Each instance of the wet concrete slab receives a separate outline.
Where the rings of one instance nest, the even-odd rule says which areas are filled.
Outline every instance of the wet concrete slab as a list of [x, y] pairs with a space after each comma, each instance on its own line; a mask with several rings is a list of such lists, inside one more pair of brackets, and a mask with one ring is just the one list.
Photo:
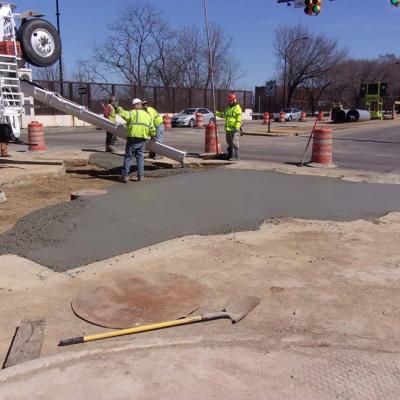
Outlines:
[[347, 182], [332, 178], [288, 175], [275, 172], [234, 170], [214, 170], [208, 172], [170, 176], [163, 179], [113, 186], [106, 195], [90, 199], [73, 201], [37, 211], [21, 219], [13, 229], [0, 236], [0, 254], [17, 254], [58, 271], [63, 271], [141, 248], [177, 237], [194, 234], [215, 234], [256, 229], [264, 220], [289, 217], [319, 220], [346, 221], [379, 217], [389, 212], [400, 211], [400, 185], [391, 185]]

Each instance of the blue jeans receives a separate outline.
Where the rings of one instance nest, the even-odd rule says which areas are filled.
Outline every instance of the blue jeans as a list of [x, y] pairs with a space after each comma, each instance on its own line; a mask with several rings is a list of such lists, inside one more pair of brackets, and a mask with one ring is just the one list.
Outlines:
[[138, 138], [128, 138], [126, 144], [125, 154], [124, 161], [124, 165], [122, 171], [122, 176], [128, 176], [130, 172], [130, 169], [133, 157], [135, 157], [137, 165], [137, 177], [144, 177], [144, 151], [146, 140]]
[[156, 129], [156, 141], [160, 143], [163, 143], [164, 128], [164, 124], [160, 124]]

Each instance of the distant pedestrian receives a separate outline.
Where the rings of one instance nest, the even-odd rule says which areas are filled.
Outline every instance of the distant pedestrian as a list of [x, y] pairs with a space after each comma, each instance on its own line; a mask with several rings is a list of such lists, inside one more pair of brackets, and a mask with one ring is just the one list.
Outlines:
[[[106, 118], [112, 122], [116, 123], [116, 109], [118, 106], [118, 101], [116, 97], [112, 95], [109, 99], [108, 103], [104, 108], [103, 114], [105, 118]], [[108, 152], [114, 153], [115, 149], [114, 146], [117, 144], [118, 140], [117, 136], [110, 132], [106, 133], [105, 151]]]
[[225, 119], [225, 126], [227, 147], [227, 151], [229, 160], [234, 161], [239, 161], [239, 142], [240, 132], [242, 124], [242, 110], [240, 105], [238, 104], [236, 96], [234, 93], [229, 93], [228, 98], [229, 105], [223, 113], [219, 112], [216, 112], [216, 116]]
[[[156, 130], [156, 136], [155, 140], [160, 143], [163, 143], [164, 129], [163, 119], [155, 108], [148, 106], [148, 102], [144, 100], [143, 103], [143, 109], [153, 118], [154, 126]], [[154, 159], [158, 158], [156, 153], [152, 152], [150, 152], [149, 157], [150, 158]]]
[[156, 131], [153, 120], [149, 113], [148, 113], [142, 109], [143, 105], [140, 99], [137, 98], [132, 101], [133, 110], [129, 111], [125, 110], [121, 107], [116, 107], [116, 114], [120, 115], [126, 122], [126, 130], [127, 140], [124, 161], [124, 165], [122, 171], [122, 179], [124, 183], [128, 183], [131, 164], [133, 157], [135, 157], [137, 164], [137, 180], [141, 181], [144, 176], [144, 150], [146, 142], [151, 138], [155, 137]]

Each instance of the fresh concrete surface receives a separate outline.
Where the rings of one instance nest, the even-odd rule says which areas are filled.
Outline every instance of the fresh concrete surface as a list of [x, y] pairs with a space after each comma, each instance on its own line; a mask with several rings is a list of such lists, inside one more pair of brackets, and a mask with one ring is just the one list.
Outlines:
[[[0, 372], [0, 398], [15, 400], [24, 399], [127, 399], [218, 399], [329, 400], [340, 399], [363, 400], [391, 400], [399, 398], [400, 379], [398, 374], [400, 346], [399, 304], [400, 260], [398, 246], [400, 239], [400, 213], [370, 221], [336, 222], [327, 221], [275, 220], [263, 225], [260, 230], [216, 236], [195, 236], [176, 239], [63, 273], [58, 273], [16, 256], [1, 256], [0, 325], [0, 352], [3, 357], [16, 326], [25, 318], [47, 320], [41, 358]], [[64, 348], [56, 347], [60, 339], [99, 332], [100, 328], [88, 324], [73, 315], [70, 306], [72, 297], [89, 284], [101, 284], [113, 277], [125, 277], [142, 271], [150, 273], [167, 272], [185, 275], [209, 287], [215, 293], [214, 306], [222, 305], [233, 293], [238, 295], [257, 294], [262, 300], [261, 304], [239, 324], [233, 326], [227, 321], [218, 321]]]
[[133, 184], [112, 186], [106, 195], [90, 199], [61, 204], [40, 210], [21, 219], [12, 230], [0, 236], [0, 254], [17, 254], [59, 271], [63, 271], [177, 237], [194, 234], [211, 234], [256, 229], [264, 219], [287, 217], [339, 221], [345, 221], [382, 216], [388, 212], [400, 210], [400, 186], [345, 182], [338, 179], [288, 175], [274, 172], [235, 170], [217, 170], [204, 173], [195, 173], [168, 177], [164, 179]]

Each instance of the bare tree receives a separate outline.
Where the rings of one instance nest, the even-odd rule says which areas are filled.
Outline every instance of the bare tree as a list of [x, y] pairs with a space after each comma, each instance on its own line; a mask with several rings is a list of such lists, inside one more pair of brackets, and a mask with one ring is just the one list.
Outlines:
[[[75, 74], [84, 77], [89, 81], [98, 81], [107, 83], [113, 75], [114, 80], [136, 85], [141, 93], [143, 85], [155, 85], [169, 88], [179, 86], [197, 88], [209, 88], [211, 80], [211, 72], [208, 66], [208, 53], [206, 37], [204, 32], [195, 26], [189, 26], [178, 29], [172, 29], [165, 19], [161, 11], [150, 4], [136, 1], [126, 4], [119, 14], [117, 20], [108, 27], [109, 36], [104, 43], [92, 46], [92, 57], [88, 60], [81, 61]], [[211, 40], [216, 86], [222, 88], [229, 88], [242, 74], [240, 66], [232, 53], [232, 40], [226, 34], [221, 26], [212, 23], [211, 28]]]
[[[47, 81], [52, 82], [59, 81], [60, 74], [59, 71], [59, 64], [57, 63], [52, 66], [48, 67], [32, 67], [32, 76], [34, 80], [43, 81]], [[65, 72], [65, 68], [63, 65], [63, 69]]]
[[[341, 62], [346, 58], [346, 51], [338, 48], [337, 41], [320, 34], [314, 34], [301, 24], [291, 27], [284, 25], [277, 29], [275, 33], [275, 52], [278, 60], [278, 64], [288, 88], [288, 93], [286, 105], [290, 105], [292, 97], [296, 89], [300, 86], [310, 85], [315, 87], [314, 80], [326, 79], [330, 72]], [[329, 86], [325, 84], [325, 88]]]

